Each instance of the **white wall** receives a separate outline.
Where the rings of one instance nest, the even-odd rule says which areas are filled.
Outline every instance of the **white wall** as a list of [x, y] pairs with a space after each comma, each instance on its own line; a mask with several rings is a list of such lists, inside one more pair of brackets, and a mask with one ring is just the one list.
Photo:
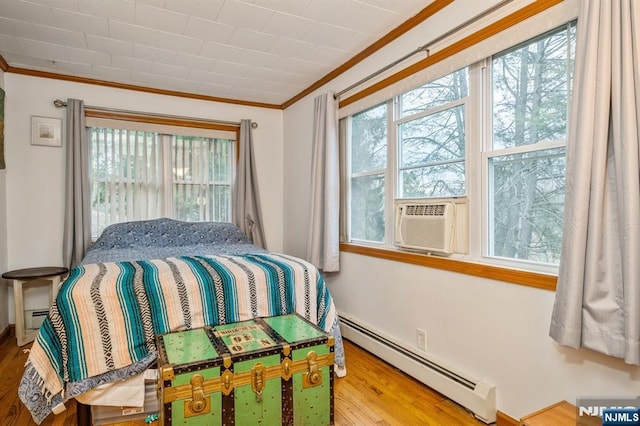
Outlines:
[[[28, 76], [6, 73], [5, 81], [8, 103], [5, 120], [6, 124], [5, 137], [7, 169], [6, 174], [8, 269], [62, 264], [62, 244], [65, 158], [63, 149], [30, 145], [30, 119], [32, 115], [63, 118], [67, 110], [54, 107], [53, 100], [72, 98], [83, 99], [86, 105], [232, 121], [248, 118], [260, 125], [253, 132], [267, 248], [277, 251], [282, 251], [283, 163], [283, 123], [281, 110], [250, 107], [151, 94]], [[33, 289], [33, 296], [26, 292], [26, 309], [47, 306], [47, 295], [44, 288]], [[12, 302], [11, 296], [9, 320], [13, 323]]]
[[[427, 330], [427, 346], [429, 354], [462, 371], [497, 385], [498, 410], [517, 418], [563, 399], [573, 402], [579, 397], [600, 396], [634, 396], [640, 393], [640, 369], [626, 365], [622, 361], [586, 350], [576, 350], [560, 347], [548, 335], [554, 292], [348, 253], [341, 253], [341, 272], [326, 277], [338, 310], [409, 345], [414, 345], [416, 328]], [[476, 2], [455, 2], [437, 15], [366, 61], [284, 111], [285, 143], [284, 247], [288, 253], [305, 257], [309, 222], [308, 217], [313, 99], [317, 94], [328, 90], [339, 91], [433, 38], [443, 22], [453, 23], [462, 21], [475, 13], [464, 9], [475, 7], [481, 10], [497, 2], [487, 0]], [[577, 11], [577, 1], [565, 0], [564, 4], [551, 10], [537, 21], [528, 21], [523, 25], [530, 27], [535, 24], [542, 28], [550, 16]]]
[[[6, 193], [6, 170], [0, 170], [0, 274], [8, 270], [7, 267], [7, 219], [6, 214], [7, 210]], [[8, 287], [5, 280], [0, 279], [0, 333], [6, 329], [9, 323], [8, 310], [4, 307], [8, 307]], [[5, 88], [4, 75], [6, 74], [0, 70], [0, 88]], [[5, 111], [8, 103], [8, 101], [5, 96]]]

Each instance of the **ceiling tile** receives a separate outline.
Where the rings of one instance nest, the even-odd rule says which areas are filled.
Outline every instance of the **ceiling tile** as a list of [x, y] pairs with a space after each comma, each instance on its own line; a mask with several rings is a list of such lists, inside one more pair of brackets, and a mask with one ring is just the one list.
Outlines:
[[109, 19], [109, 25], [110, 37], [119, 40], [129, 42], [135, 44], [139, 44], [153, 47], [157, 47], [158, 41], [159, 31], [140, 26]]
[[279, 81], [282, 77], [282, 72], [280, 71], [264, 68], [256, 67], [252, 67], [246, 72], [246, 77], [252, 79], [266, 81]]
[[206, 94], [206, 95], [218, 97], [231, 97], [231, 92], [233, 88], [231, 86], [215, 83], [200, 83], [200, 84], [196, 93]]
[[132, 0], [136, 3], [143, 4], [150, 6], [156, 7], [157, 8], [161, 8], [165, 7], [166, 3], [166, 0]]
[[223, 61], [216, 61], [210, 70], [211, 71], [217, 73], [224, 74], [228, 74], [236, 76], [245, 76], [250, 68], [248, 65], [241, 64]]
[[210, 84], [215, 82], [217, 84], [221, 81], [224, 75], [216, 73], [205, 71], [192, 69], [189, 74], [188, 78], [198, 82], [202, 82]]
[[244, 50], [234, 62], [240, 62], [248, 65], [255, 66], [259, 66], [267, 68], [271, 68], [283, 58], [281, 56], [270, 53], [251, 50]]
[[157, 47], [163, 49], [170, 50], [195, 55], [199, 53], [205, 41], [198, 39], [179, 35], [171, 33], [161, 32], [158, 35], [158, 40]]
[[214, 59], [218, 59], [227, 61], [232, 62], [236, 62], [242, 53], [244, 49], [236, 47], [220, 44], [219, 43], [205, 42], [200, 53], [200, 56], [208, 57]]
[[316, 46], [312, 43], [280, 37], [268, 51], [277, 55], [284, 56], [288, 56], [299, 57], [304, 55], [312, 50]]
[[215, 61], [214, 59], [202, 57], [202, 56], [191, 55], [183, 53], [177, 53], [174, 62], [176, 65], [180, 65], [184, 66], [188, 68], [193, 68], [203, 70], [209, 70], [213, 65]]
[[101, 65], [110, 66], [112, 56], [108, 54], [91, 50], [68, 47], [67, 50], [71, 62], [80, 63]]
[[161, 76], [154, 74], [145, 73], [133, 71], [131, 73], [131, 80], [136, 83], [146, 86], [153, 87], [164, 87], [166, 84], [167, 76]]
[[225, 0], [166, 0], [166, 8], [170, 10], [188, 15], [195, 16], [213, 21], [217, 18], [224, 1]]
[[226, 24], [257, 31], [261, 31], [265, 24], [274, 12], [271, 10], [234, 0], [226, 0], [217, 19], [218, 21]]
[[[14, 66], [19, 67], [27, 67], [30, 69], [36, 69], [49, 70], [53, 69], [53, 63], [50, 61], [38, 58], [31, 57], [19, 54], [13, 53], [7, 53], [2, 56]], [[0, 38], [0, 46], [1, 44], [1, 36]]]
[[133, 44], [128, 42], [121, 41], [92, 35], [87, 35], [87, 43], [90, 50], [92, 50], [109, 54], [123, 56], [133, 56]]
[[229, 25], [211, 21], [191, 16], [188, 21], [187, 26], [183, 35], [199, 39], [221, 43], [227, 42], [234, 32], [236, 27]]
[[153, 63], [151, 71], [152, 73], [158, 75], [163, 75], [169, 77], [181, 79], [185, 79], [188, 77], [190, 70], [189, 68], [182, 66], [171, 65], [159, 63]]
[[113, 67], [118, 68], [125, 70], [139, 72], [146, 72], [150, 73], [152, 69], [153, 63], [152, 61], [129, 57], [117, 56], [114, 55], [111, 60], [111, 64]]
[[285, 81], [295, 85], [304, 86], [308, 86], [308, 77], [306, 74], [302, 74], [286, 71], [281, 73], [281, 81]]
[[389, 17], [390, 13], [397, 16], [391, 22], [404, 21], [398, 13], [367, 5], [362, 5], [349, 20], [350, 25], [350, 29], [360, 32], [380, 37], [381, 35], [385, 35], [397, 25], [390, 24]]
[[131, 72], [128, 70], [110, 67], [106, 67], [99, 65], [92, 67], [97, 78], [102, 79], [107, 81], [122, 82], [131, 82]]
[[68, 30], [106, 37], [109, 35], [108, 28], [108, 20], [104, 18], [60, 9], [52, 8], [54, 19], [47, 24], [52, 25], [54, 24], [58, 27]]
[[310, 3], [300, 15], [313, 20], [334, 25], [341, 25], [361, 7], [361, 4], [353, 0], [324, 0]]
[[55, 63], [55, 71], [65, 73], [70, 73], [74, 75], [83, 76], [87, 76], [91, 75], [93, 70], [90, 64], [83, 63], [85, 64], [70, 62], [59, 61]]
[[50, 25], [54, 18], [51, 9], [47, 6], [37, 4], [26, 1], [16, 0], [2, 0], [0, 3], [0, 14], [4, 17], [34, 23], [38, 23], [44, 25]]
[[36, 39], [37, 36], [33, 27], [29, 22], [18, 20], [0, 17], [0, 34], [10, 35], [16, 37]]
[[108, 0], [108, 3], [104, 0], [78, 0], [79, 10], [82, 13], [89, 15], [93, 15], [105, 18], [112, 19], [122, 22], [130, 23], [134, 23], [135, 19], [135, 2], [128, 0]]
[[270, 9], [294, 15], [299, 15], [307, 7], [311, 0], [254, 0], [252, 3], [263, 8]]
[[358, 52], [366, 47], [368, 38], [365, 34], [345, 29], [344, 28], [322, 23], [317, 23], [302, 39], [306, 41], [324, 46], [345, 50]]
[[158, 62], [171, 65], [174, 64], [176, 53], [175, 51], [172, 51], [145, 46], [139, 45], [134, 45], [133, 50], [134, 52], [133, 56], [140, 59], [147, 60], [154, 62]]
[[420, 11], [436, 0], [404, 0], [400, 1], [388, 0], [359, 0], [360, 2], [384, 9], [386, 9], [400, 14], [407, 18], [415, 15]]
[[169, 77], [166, 84], [168, 89], [176, 91], [196, 93], [201, 84], [187, 79], [180, 79]]
[[20, 48], [14, 37], [2, 34], [0, 34], [0, 50], [7, 61], [7, 53], [19, 54]]
[[68, 61], [69, 59], [67, 51], [65, 47], [60, 45], [27, 39], [17, 38], [16, 39], [21, 54], [51, 61], [55, 61], [59, 60], [64, 61]]
[[51, 43], [78, 48], [87, 48], [87, 44], [86, 39], [83, 33], [73, 31], [69, 31], [61, 29], [37, 24], [33, 24], [33, 27], [37, 35], [38, 40]]
[[336, 68], [336, 64], [341, 65], [350, 59], [353, 55], [352, 53], [347, 51], [324, 46], [316, 46], [308, 52], [299, 55], [300, 59], [327, 65]]
[[78, 12], [79, 11], [78, 0], [29, 0], [29, 2], [42, 5], [48, 7], [54, 7], [67, 10]]
[[135, 19], [136, 24], [178, 34], [183, 34], [187, 24], [188, 16], [184, 14], [142, 4], [136, 4]]
[[308, 75], [312, 75], [316, 74], [323, 75], [330, 71], [330, 67], [319, 64], [314, 62], [297, 60], [298, 59], [287, 58], [283, 58], [273, 69], [280, 69], [284, 71]]
[[260, 51], [268, 51], [278, 38], [275, 36], [244, 29], [237, 29], [229, 40], [228, 44], [237, 47]]
[[315, 22], [309, 19], [297, 16], [276, 12], [271, 17], [266, 23], [262, 31], [265, 33], [287, 37], [293, 39], [300, 39], [314, 26]]

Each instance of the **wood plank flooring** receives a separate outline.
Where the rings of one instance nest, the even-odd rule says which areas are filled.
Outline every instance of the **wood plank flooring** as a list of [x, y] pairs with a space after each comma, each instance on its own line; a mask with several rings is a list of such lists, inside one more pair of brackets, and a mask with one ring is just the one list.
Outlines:
[[[470, 425], [485, 425], [473, 417], [463, 408], [352, 343], [345, 341], [345, 353], [347, 361], [347, 376], [334, 380], [335, 416], [335, 425], [342, 426], [385, 425], [431, 425], [435, 426]], [[17, 395], [17, 391], [27, 356], [23, 349], [15, 346], [15, 338], [4, 339], [0, 346], [0, 417], [0, 426], [30, 426], [35, 424]], [[66, 403], [68, 410], [57, 416], [51, 415], [41, 424], [48, 426], [76, 426], [76, 404], [73, 400]], [[118, 426], [133, 425], [132, 421]]]

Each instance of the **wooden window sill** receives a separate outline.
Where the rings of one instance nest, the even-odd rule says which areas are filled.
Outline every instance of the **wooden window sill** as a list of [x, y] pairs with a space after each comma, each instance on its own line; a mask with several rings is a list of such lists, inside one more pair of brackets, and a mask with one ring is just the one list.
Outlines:
[[347, 243], [340, 243], [340, 251], [346, 252], [428, 267], [475, 276], [536, 288], [552, 291], [556, 290], [557, 277], [553, 275], [531, 272], [484, 264], [475, 263], [461, 260], [381, 248], [363, 246]]

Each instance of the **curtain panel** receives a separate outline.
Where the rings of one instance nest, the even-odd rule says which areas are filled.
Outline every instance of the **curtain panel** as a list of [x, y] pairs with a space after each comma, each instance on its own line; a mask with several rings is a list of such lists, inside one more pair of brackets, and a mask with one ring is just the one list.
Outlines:
[[261, 212], [259, 190], [254, 155], [251, 121], [247, 119], [243, 119], [240, 124], [239, 147], [239, 158], [233, 199], [234, 211], [234, 222], [255, 245], [266, 248]]
[[623, 359], [630, 364], [640, 364], [640, 235], [640, 168], [638, 123], [640, 119], [640, 4], [635, 0], [582, 0], [578, 23], [577, 46], [572, 110], [567, 145], [567, 168], [563, 243], [558, 282], [550, 329], [550, 336], [561, 344], [575, 348], [582, 347]]
[[85, 118], [84, 101], [75, 99], [67, 99], [66, 129], [66, 147], [65, 206], [63, 240], [63, 264], [70, 268], [80, 263], [86, 251], [91, 246], [91, 225], [89, 175], [89, 148]]
[[339, 272], [340, 205], [340, 170], [338, 136], [338, 105], [333, 93], [326, 93], [316, 97], [314, 103], [314, 113], [312, 141], [313, 145], [312, 154], [310, 232], [307, 249], [307, 260], [325, 272]]

